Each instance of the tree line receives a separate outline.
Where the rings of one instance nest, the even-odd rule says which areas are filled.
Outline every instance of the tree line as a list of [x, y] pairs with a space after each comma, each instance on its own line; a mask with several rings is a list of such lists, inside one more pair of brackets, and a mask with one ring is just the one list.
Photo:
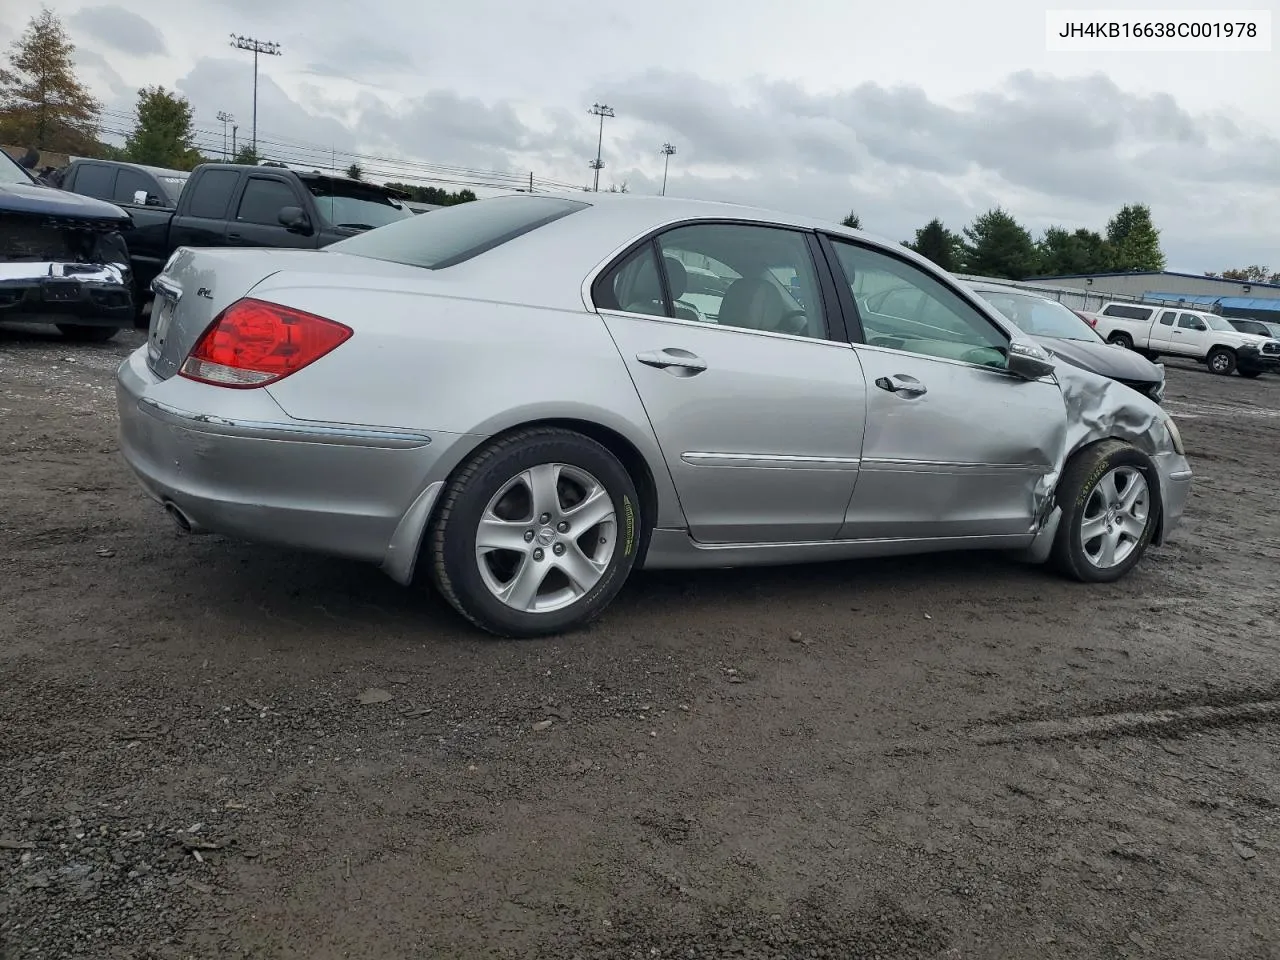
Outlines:
[[[957, 234], [936, 218], [915, 231], [914, 238], [901, 243], [949, 272], [1018, 280], [1039, 276], [1163, 270], [1167, 264], [1160, 242], [1160, 231], [1155, 227], [1148, 205], [1136, 203], [1123, 206], [1108, 222], [1103, 232], [1082, 228], [1071, 230], [1058, 226], [1049, 227], [1037, 239], [1007, 211], [999, 207], [983, 212]], [[860, 229], [860, 218], [852, 211], [841, 223]]]

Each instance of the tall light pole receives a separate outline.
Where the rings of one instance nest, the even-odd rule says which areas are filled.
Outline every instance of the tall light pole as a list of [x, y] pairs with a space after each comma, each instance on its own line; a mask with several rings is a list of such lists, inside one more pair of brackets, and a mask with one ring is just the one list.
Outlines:
[[664, 172], [661, 193], [660, 195], [665, 196], [670, 156], [676, 154], [676, 149], [671, 143], [664, 143], [661, 151], [664, 156]]
[[281, 56], [281, 47], [278, 43], [258, 40], [253, 38], [231, 34], [231, 45], [238, 49], [251, 51], [254, 55], [253, 115], [252, 126], [252, 148], [255, 158], [257, 157], [256, 134], [257, 104], [258, 74], [258, 64], [259, 54], [274, 56]]
[[615, 114], [613, 108], [607, 105], [595, 103], [588, 113], [599, 117], [599, 127], [597, 157], [588, 165], [595, 171], [593, 191], [598, 192], [599, 186], [599, 173], [604, 164], [602, 158], [602, 148], [603, 122], [606, 117], [613, 118]]
[[219, 111], [216, 115], [217, 119], [222, 122], [224, 130], [223, 161], [226, 162], [227, 158], [227, 125], [234, 122], [234, 116], [224, 111]]

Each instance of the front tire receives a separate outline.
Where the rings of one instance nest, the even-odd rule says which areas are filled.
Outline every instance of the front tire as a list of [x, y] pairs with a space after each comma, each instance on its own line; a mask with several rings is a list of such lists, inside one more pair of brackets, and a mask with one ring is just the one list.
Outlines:
[[1210, 372], [1219, 375], [1228, 376], [1236, 371], [1237, 359], [1234, 351], [1223, 347], [1215, 347], [1206, 358], [1206, 364]]
[[89, 343], [102, 343], [111, 339], [117, 334], [117, 328], [93, 325], [71, 324], [58, 324], [57, 328], [64, 338], [78, 342]]
[[481, 629], [502, 637], [531, 637], [560, 633], [579, 627], [600, 615], [619, 593], [636, 561], [645, 522], [635, 484], [621, 462], [602, 444], [569, 430], [539, 427], [514, 432], [488, 443], [457, 471], [446, 489], [426, 542], [435, 586], [456, 610]]
[[1122, 441], [1108, 440], [1083, 449], [1067, 464], [1055, 495], [1062, 514], [1052, 557], [1055, 566], [1066, 576], [1086, 583], [1112, 582], [1123, 578], [1140, 560], [1152, 539], [1160, 510], [1158, 477], [1152, 461], [1140, 450]]

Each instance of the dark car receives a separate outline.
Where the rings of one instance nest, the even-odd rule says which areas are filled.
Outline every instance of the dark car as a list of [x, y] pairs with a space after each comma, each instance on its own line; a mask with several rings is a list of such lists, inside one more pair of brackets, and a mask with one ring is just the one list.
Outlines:
[[113, 204], [63, 191], [38, 181], [6, 153], [0, 149], [0, 321], [55, 324], [66, 337], [103, 342], [133, 322], [132, 272], [122, 232], [133, 227], [128, 214]]
[[971, 285], [971, 289], [1026, 333], [1065, 362], [1127, 385], [1158, 403], [1162, 400], [1165, 389], [1165, 371], [1162, 364], [1153, 363], [1135, 352], [1104, 341], [1084, 319], [1061, 303], [1024, 290], [997, 285]]
[[[210, 163], [198, 165], [181, 185], [165, 183], [165, 177], [182, 175], [126, 164], [93, 161], [67, 177], [68, 190], [115, 199], [130, 213], [135, 227], [128, 240], [130, 259], [142, 296], [178, 247], [261, 247], [315, 249], [415, 214], [403, 203], [398, 192], [379, 185], [315, 171], [298, 171], [283, 166]], [[150, 176], [170, 199], [156, 195], [140, 181], [143, 175]]]

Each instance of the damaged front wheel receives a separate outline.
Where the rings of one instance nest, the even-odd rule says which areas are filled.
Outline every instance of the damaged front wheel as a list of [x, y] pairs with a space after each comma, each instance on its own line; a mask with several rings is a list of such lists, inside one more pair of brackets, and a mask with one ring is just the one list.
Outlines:
[[1054, 564], [1066, 575], [1085, 582], [1110, 582], [1121, 579], [1139, 562], [1152, 539], [1159, 516], [1159, 489], [1156, 471], [1150, 459], [1139, 449], [1120, 441], [1104, 441], [1080, 451], [1067, 465], [1055, 496], [1062, 513], [1053, 553]]

